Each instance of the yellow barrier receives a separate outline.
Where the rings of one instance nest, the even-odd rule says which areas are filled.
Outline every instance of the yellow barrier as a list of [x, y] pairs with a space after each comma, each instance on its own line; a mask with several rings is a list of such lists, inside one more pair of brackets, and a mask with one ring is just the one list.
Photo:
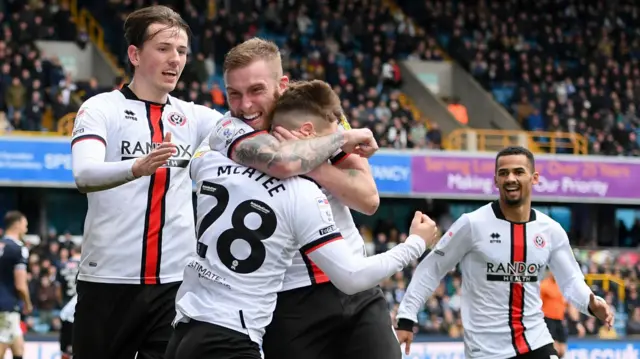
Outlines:
[[104, 30], [96, 19], [92, 16], [90, 12], [83, 8], [81, 10], [78, 6], [77, 0], [70, 0], [70, 10], [72, 18], [78, 28], [85, 28], [92, 43], [107, 59], [112, 67], [117, 70], [118, 76], [126, 76], [124, 69], [118, 66], [118, 62], [116, 56], [112, 54], [106, 46], [104, 40]]
[[594, 281], [602, 281], [602, 289], [609, 292], [611, 282], [616, 283], [617, 287], [618, 297], [621, 302], [624, 302], [625, 296], [625, 287], [624, 280], [616, 276], [608, 274], [586, 274], [585, 277], [586, 282], [590, 287]]
[[519, 146], [524, 145], [535, 153], [557, 153], [561, 149], [567, 149], [569, 153], [580, 155], [584, 155], [588, 154], [588, 140], [579, 134], [571, 133], [544, 132], [540, 131], [533, 132], [509, 130], [467, 129], [457, 129], [449, 134], [445, 142], [445, 148], [448, 150], [466, 150], [470, 141], [474, 141], [477, 145], [477, 151], [484, 151], [493, 152], [498, 151], [505, 147], [512, 146]]

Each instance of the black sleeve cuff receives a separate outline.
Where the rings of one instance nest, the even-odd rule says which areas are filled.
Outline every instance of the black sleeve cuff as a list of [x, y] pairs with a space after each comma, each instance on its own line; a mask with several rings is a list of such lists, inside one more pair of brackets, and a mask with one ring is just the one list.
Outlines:
[[408, 319], [400, 318], [402, 319], [398, 319], [398, 321], [397, 326], [398, 330], [402, 330], [412, 332], [415, 324], [414, 322]]
[[589, 305], [588, 304], [587, 309], [588, 312], [591, 316], [596, 317], [595, 315], [592, 311]]

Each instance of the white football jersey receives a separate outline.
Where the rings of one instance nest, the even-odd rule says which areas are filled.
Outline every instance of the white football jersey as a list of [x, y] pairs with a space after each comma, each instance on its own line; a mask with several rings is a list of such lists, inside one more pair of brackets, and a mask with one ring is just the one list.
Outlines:
[[548, 264], [566, 299], [583, 313], [588, 314], [588, 305], [591, 292], [573, 255], [566, 233], [558, 223], [539, 211], [531, 210], [529, 222], [517, 223], [507, 221], [501, 211], [498, 203], [494, 202], [459, 218], [441, 239], [434, 249], [419, 265], [409, 285], [398, 310], [398, 328], [405, 330], [411, 330], [427, 297], [431, 296], [440, 283], [442, 277], [459, 263], [462, 276], [462, 294], [461, 313], [464, 330], [465, 358], [508, 358], [527, 353], [553, 342], [544, 320], [539, 282]]
[[254, 342], [261, 343], [265, 328], [269, 324], [286, 269], [297, 249], [322, 246], [341, 237], [333, 221], [329, 204], [326, 198], [313, 182], [298, 177], [280, 180], [236, 163], [215, 151], [204, 151], [197, 154], [192, 163], [192, 176], [197, 184], [197, 254], [190, 260], [184, 272], [184, 281], [178, 293], [176, 301], [179, 321], [185, 317], [220, 325], [248, 334]]
[[[219, 121], [210, 138], [210, 147], [229, 157], [234, 146], [241, 142], [242, 140], [264, 132], [265, 131], [256, 131], [242, 120], [231, 117], [227, 112], [224, 117]], [[328, 277], [317, 265], [301, 252], [297, 252], [294, 256], [292, 265], [287, 269], [282, 290], [289, 290], [315, 284], [325, 283], [329, 281]], [[353, 220], [350, 209], [327, 191], [323, 190], [329, 202], [335, 222], [343, 237], [355, 255], [366, 256], [364, 242]], [[330, 159], [331, 163], [336, 164], [350, 156], [339, 149]], [[340, 124], [341, 131], [346, 129], [344, 124]]]
[[85, 221], [81, 262], [78, 279], [91, 282], [134, 284], [156, 284], [180, 281], [187, 258], [194, 248], [194, 221], [192, 213], [192, 184], [188, 172], [190, 160], [198, 145], [207, 138], [221, 114], [214, 110], [169, 96], [167, 104], [158, 104], [138, 99], [126, 85], [121, 89], [99, 94], [84, 102], [77, 114], [72, 139], [72, 146], [82, 141], [95, 140], [106, 148], [105, 163], [130, 160], [147, 154], [162, 143], [166, 133], [171, 131], [173, 143], [177, 145], [177, 152], [169, 161], [168, 165], [158, 169], [154, 175], [142, 177], [111, 189], [88, 193], [88, 210]]

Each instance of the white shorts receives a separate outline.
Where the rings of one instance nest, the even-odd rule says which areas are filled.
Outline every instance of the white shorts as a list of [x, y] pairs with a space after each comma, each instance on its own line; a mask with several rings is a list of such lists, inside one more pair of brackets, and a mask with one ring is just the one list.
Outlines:
[[20, 313], [16, 312], [0, 312], [0, 343], [7, 344], [12, 344], [15, 340], [23, 335], [20, 324]]

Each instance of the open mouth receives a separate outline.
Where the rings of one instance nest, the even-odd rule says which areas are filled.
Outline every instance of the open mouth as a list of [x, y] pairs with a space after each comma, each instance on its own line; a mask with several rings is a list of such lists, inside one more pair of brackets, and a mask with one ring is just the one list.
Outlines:
[[177, 72], [169, 71], [163, 71], [162, 73], [164, 77], [175, 79], [177, 76]]
[[506, 192], [510, 194], [517, 193], [520, 191], [520, 187], [516, 185], [511, 185], [509, 186], [505, 186], [504, 188]]
[[241, 119], [246, 122], [251, 122], [255, 121], [260, 118], [261, 118], [262, 114], [261, 112], [247, 115], [241, 115]]

